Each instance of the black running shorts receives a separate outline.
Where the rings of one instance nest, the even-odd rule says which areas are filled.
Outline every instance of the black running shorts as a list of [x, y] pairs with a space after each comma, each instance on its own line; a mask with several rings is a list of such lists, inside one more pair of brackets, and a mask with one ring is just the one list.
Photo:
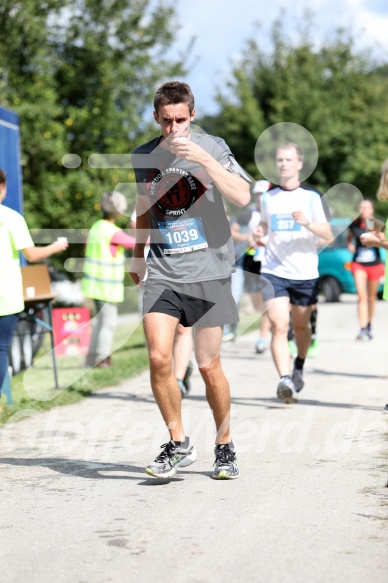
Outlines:
[[186, 327], [197, 326], [214, 327], [237, 323], [239, 320], [237, 307], [231, 292], [231, 279], [227, 279], [188, 283], [179, 283], [167, 281], [157, 281], [151, 280], [146, 282], [143, 303], [143, 315], [154, 312], [167, 314], [178, 319], [181, 324]]

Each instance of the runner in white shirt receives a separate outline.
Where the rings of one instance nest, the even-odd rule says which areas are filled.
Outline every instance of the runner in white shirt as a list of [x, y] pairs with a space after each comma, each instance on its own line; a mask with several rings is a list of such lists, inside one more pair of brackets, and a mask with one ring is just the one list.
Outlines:
[[[261, 224], [254, 234], [258, 243], [266, 243], [261, 273], [273, 286], [274, 298], [267, 302], [267, 313], [271, 324], [272, 332], [271, 348], [274, 362], [280, 377], [277, 392], [278, 397], [287, 403], [294, 402], [293, 391], [299, 392], [304, 387], [303, 368], [311, 338], [309, 323], [311, 308], [318, 300], [318, 258], [315, 240], [318, 238], [329, 242], [332, 238], [331, 228], [326, 218], [319, 192], [311, 187], [300, 183], [299, 173], [303, 165], [303, 153], [296, 144], [288, 143], [279, 147], [276, 152], [276, 161], [280, 185], [273, 188], [263, 195], [261, 201]], [[298, 352], [291, 375], [290, 371], [290, 358], [287, 337], [290, 314], [290, 304], [292, 323]]]

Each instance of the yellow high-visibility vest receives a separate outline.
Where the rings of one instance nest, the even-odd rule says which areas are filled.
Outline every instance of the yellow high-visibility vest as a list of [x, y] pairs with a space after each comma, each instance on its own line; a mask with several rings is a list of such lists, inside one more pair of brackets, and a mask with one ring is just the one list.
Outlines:
[[115, 233], [120, 230], [117, 226], [108, 221], [102, 219], [93, 224], [89, 232], [85, 254], [82, 283], [82, 291], [85, 296], [95, 299], [112, 302], [122, 302], [124, 298], [124, 248], [118, 245], [116, 256], [113, 257], [110, 250], [110, 242]]

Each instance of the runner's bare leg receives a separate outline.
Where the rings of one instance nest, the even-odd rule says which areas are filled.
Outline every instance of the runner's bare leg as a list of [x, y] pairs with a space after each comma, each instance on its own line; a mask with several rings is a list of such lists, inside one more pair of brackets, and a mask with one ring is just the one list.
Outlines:
[[213, 327], [211, 328], [198, 326], [194, 328], [194, 338], [195, 354], [199, 370], [206, 385], [206, 397], [213, 414], [217, 431], [216, 444], [223, 444], [231, 442], [230, 427], [230, 389], [229, 384], [221, 367], [220, 351], [222, 339], [222, 327]]
[[163, 313], [149, 313], [144, 316], [143, 322], [149, 355], [151, 384], [154, 396], [163, 418], [169, 430], [171, 439], [175, 441], [184, 441], [185, 435], [182, 423], [181, 410], [181, 393], [175, 376], [172, 369], [172, 357], [174, 340], [178, 319]]

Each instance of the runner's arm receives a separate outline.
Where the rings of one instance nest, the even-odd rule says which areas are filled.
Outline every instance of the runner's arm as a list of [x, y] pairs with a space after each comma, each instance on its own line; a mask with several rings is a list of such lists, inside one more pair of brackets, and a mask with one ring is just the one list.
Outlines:
[[388, 241], [381, 232], [378, 234], [371, 232], [361, 234], [360, 239], [363, 244], [369, 247], [377, 247], [382, 248], [388, 250]]
[[150, 233], [150, 223], [151, 225], [150, 214], [147, 198], [145, 195], [138, 195], [136, 203], [136, 241], [134, 249], [134, 254], [129, 273], [136, 285], [140, 283], [145, 279], [146, 273], [146, 262], [144, 256], [144, 249]]
[[224, 166], [197, 144], [190, 140], [172, 140], [170, 150], [181, 158], [198, 164], [205, 170], [212, 180], [222, 196], [237, 206], [245, 206], [249, 204], [250, 200], [250, 192], [249, 183], [238, 175], [228, 170], [230, 162]]
[[250, 190], [248, 182], [236, 174], [234, 174], [227, 169], [229, 165], [223, 166], [216, 160], [210, 156], [206, 164], [202, 165], [213, 181], [222, 196], [234, 204], [242, 207], [248, 205], [250, 201]]
[[329, 222], [319, 224], [308, 221], [307, 220], [307, 224], [304, 224], [305, 227], [320, 239], [321, 239], [327, 244], [333, 243], [334, 237]]

